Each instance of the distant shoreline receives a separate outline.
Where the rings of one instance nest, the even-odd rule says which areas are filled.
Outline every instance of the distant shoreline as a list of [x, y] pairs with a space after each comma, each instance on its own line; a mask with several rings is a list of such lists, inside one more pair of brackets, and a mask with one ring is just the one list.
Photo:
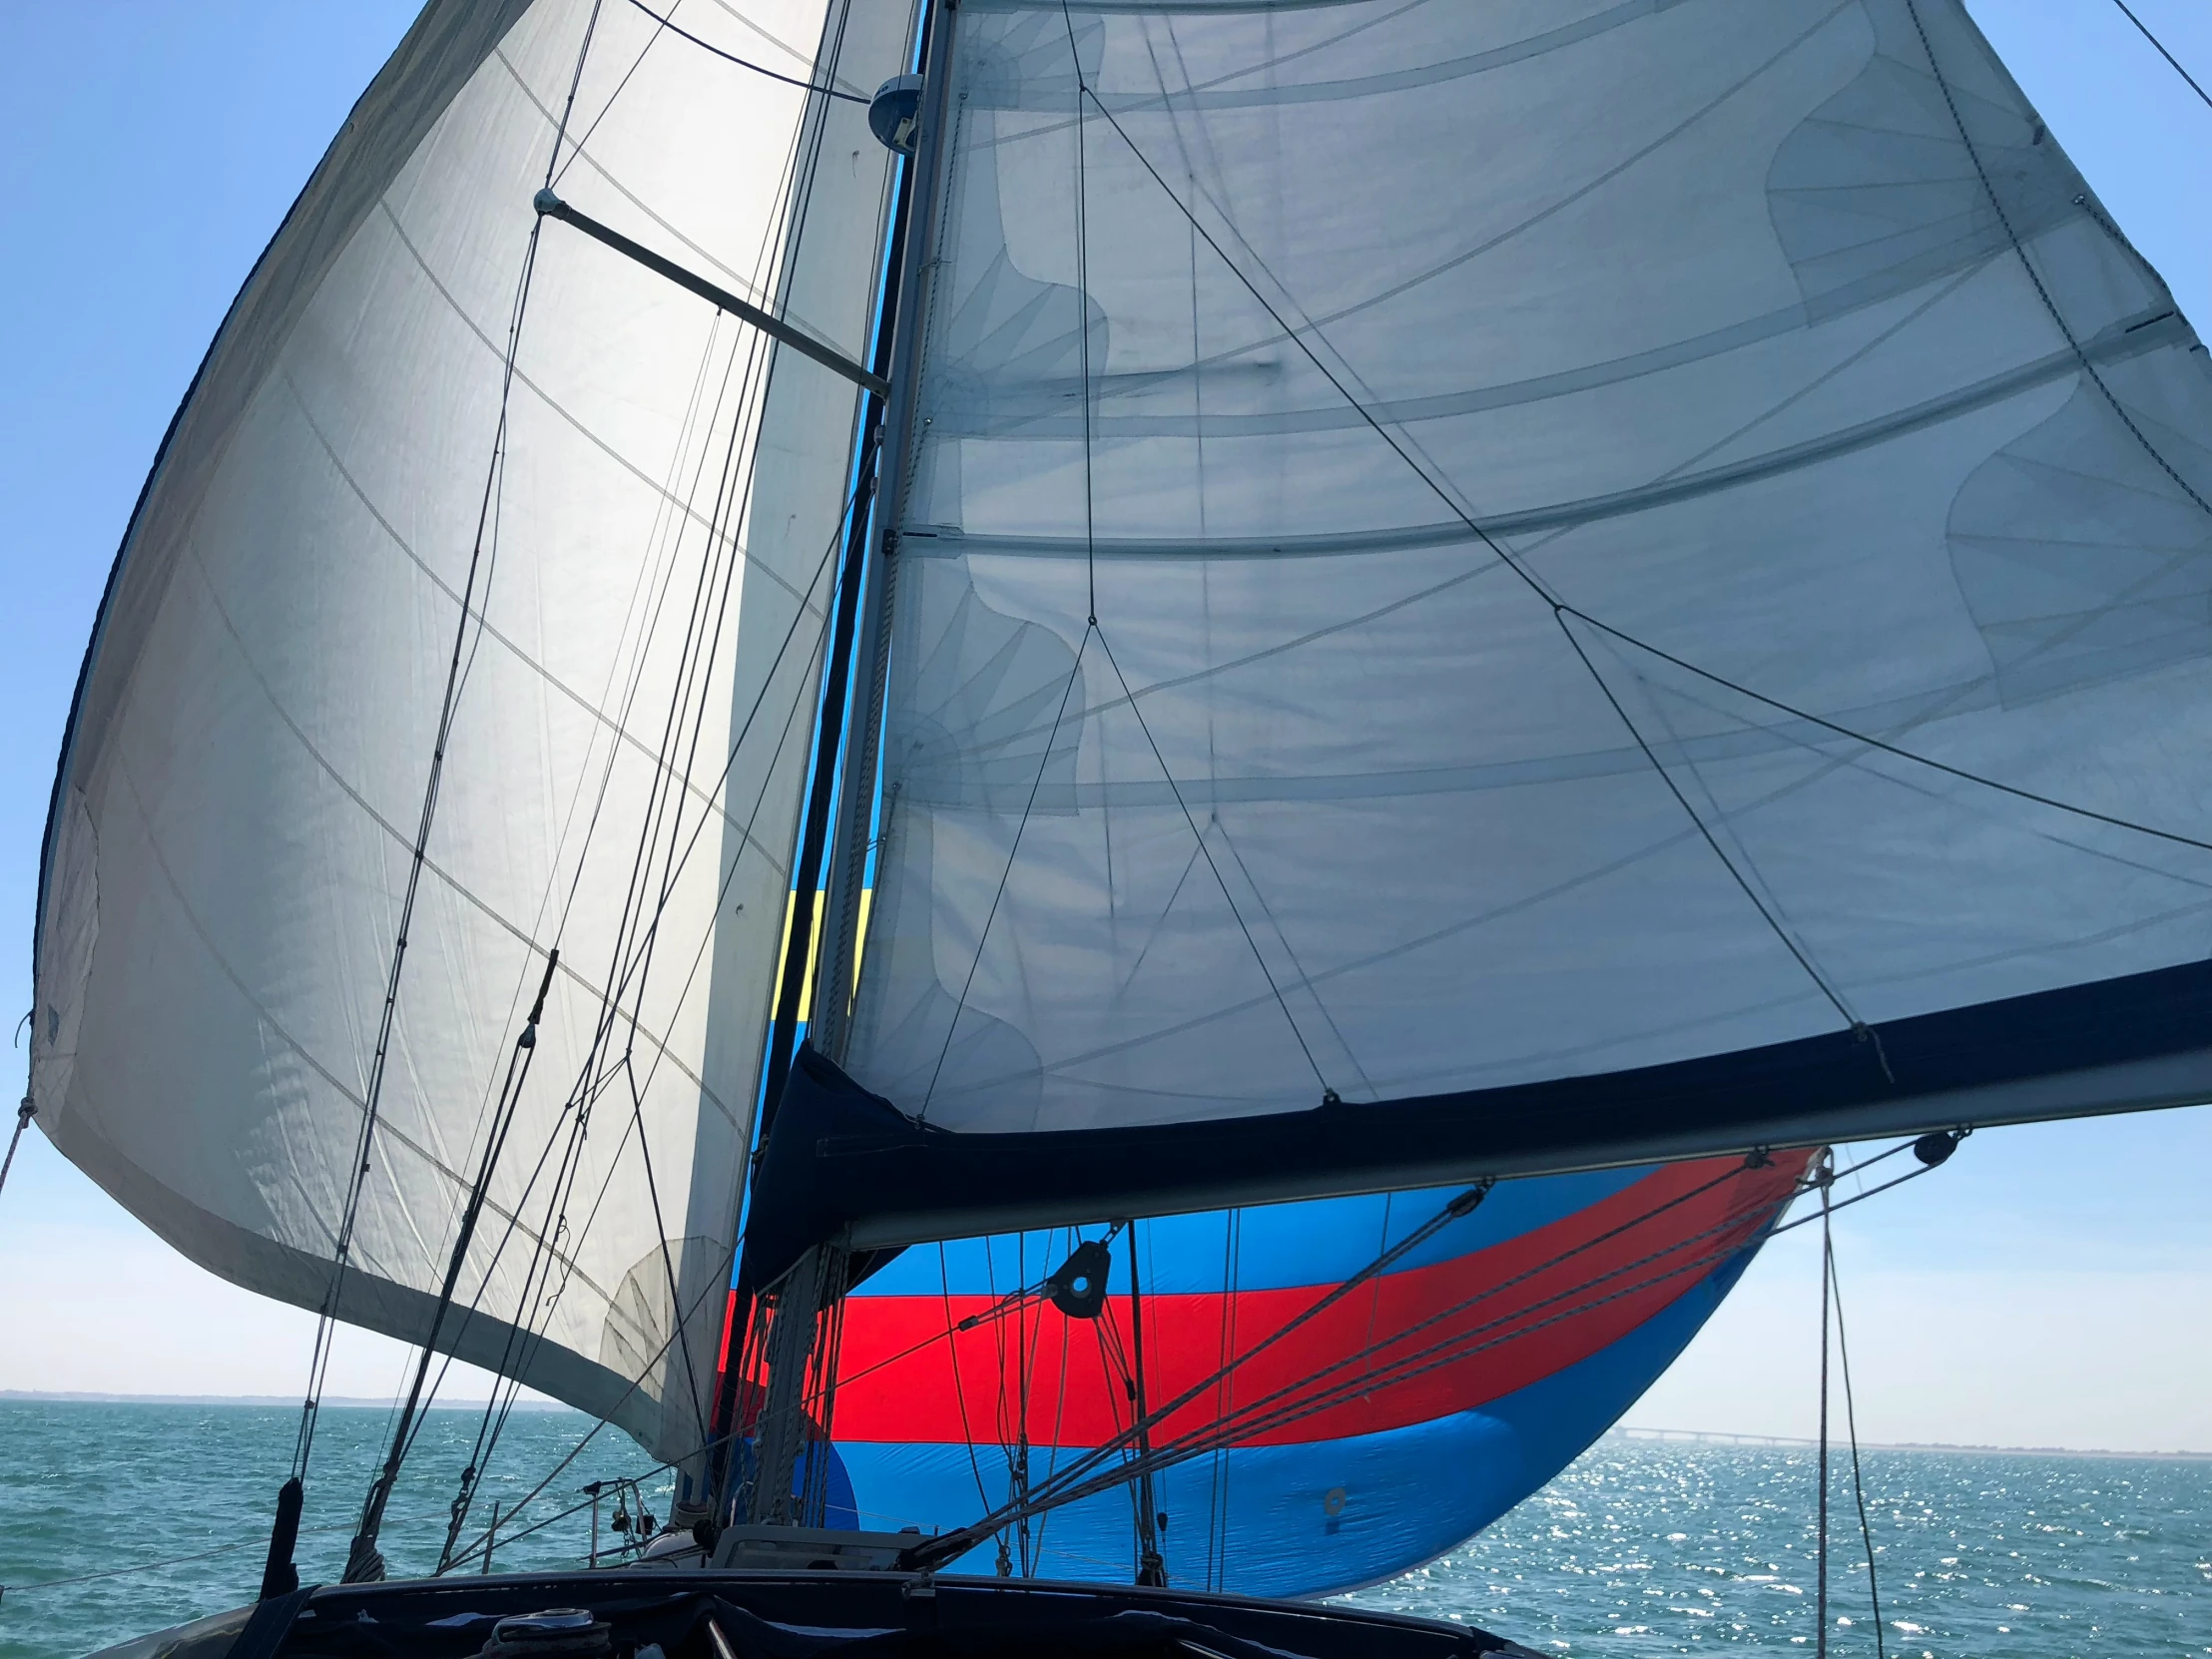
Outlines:
[[[2212, 1462], [2212, 1452], [2185, 1450], [2138, 1450], [1919, 1442], [1862, 1442], [1860, 1448], [1865, 1451], [1976, 1454], [2071, 1459], [2119, 1459], [2194, 1462]], [[1608, 1429], [1604, 1440], [1649, 1445], [1691, 1445], [1730, 1446], [1756, 1449], [1813, 1448], [1819, 1443], [1813, 1438], [1658, 1428], [1627, 1425]], [[1840, 1435], [1831, 1441], [1832, 1446], [1848, 1444]]]
[[[149, 1405], [238, 1406], [298, 1408], [302, 1402], [299, 1395], [242, 1395], [141, 1394], [83, 1391], [0, 1389], [0, 1403], [115, 1403]], [[395, 1399], [349, 1396], [325, 1396], [320, 1402], [320, 1408], [370, 1408], [388, 1410], [398, 1403]], [[575, 1409], [557, 1401], [517, 1398], [514, 1409], [546, 1411], [567, 1411]], [[432, 1401], [430, 1409], [480, 1408], [488, 1402], [481, 1398], [448, 1398]]]

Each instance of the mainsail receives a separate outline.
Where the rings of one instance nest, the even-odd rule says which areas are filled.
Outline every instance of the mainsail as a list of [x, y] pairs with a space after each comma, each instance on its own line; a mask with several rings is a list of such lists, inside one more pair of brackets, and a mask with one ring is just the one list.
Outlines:
[[[378, 1113], [337, 1317], [421, 1342], [526, 1011], [554, 948], [560, 952], [529, 1072], [439, 1346], [620, 1423], [667, 1456], [698, 1446], [715, 1367], [838, 536], [851, 488], [852, 385], [532, 211], [541, 185], [849, 355], [866, 345], [890, 159], [866, 134], [863, 96], [909, 52], [907, 9], [790, 0], [684, 11], [687, 41], [635, 6], [586, 0], [434, 0], [354, 112], [241, 293], [168, 436], [111, 576], [58, 773], [41, 881], [32, 1085], [41, 1124], [67, 1155], [181, 1252], [249, 1290], [322, 1307], [364, 1113]], [[421, 884], [397, 977], [391, 970], [418, 836]], [[386, 1062], [373, 1085], [386, 985], [397, 984]]]
[[822, 1188], [816, 1232], [850, 1223], [858, 1243], [1444, 1179], [2184, 1102], [2212, 1093], [2208, 757], [2175, 737], [2212, 699], [2212, 388], [2203, 347], [1954, 0], [1577, 0], [1571, 4], [1076, 4], [991, 0], [956, 9], [912, 440], [896, 472], [877, 871], [850, 1027], [826, 1052], [917, 1129], [847, 1093], [842, 1137], [795, 1150]]

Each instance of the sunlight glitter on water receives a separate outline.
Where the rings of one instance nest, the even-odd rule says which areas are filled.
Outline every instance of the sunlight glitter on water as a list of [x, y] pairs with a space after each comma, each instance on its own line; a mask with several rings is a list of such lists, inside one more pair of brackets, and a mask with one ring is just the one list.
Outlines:
[[[1649, 1659], [1732, 1644], [1811, 1653], [1817, 1608], [1813, 1455], [1806, 1450], [1604, 1441], [1493, 1528], [1425, 1567], [1349, 1600], [1486, 1627], [1538, 1651], [1579, 1659]], [[1888, 1654], [1903, 1659], [2116, 1659], [2139, 1655], [2212, 1657], [2212, 1463], [1895, 1451], [1868, 1455], [1866, 1469]], [[0, 1401], [0, 1659], [62, 1659], [246, 1600], [257, 1583], [272, 1499], [285, 1471], [297, 1414], [274, 1408]], [[300, 1565], [309, 1580], [335, 1578], [358, 1500], [383, 1439], [382, 1410], [327, 1411]], [[396, 1572], [424, 1571], [435, 1559], [457, 1470], [468, 1460], [477, 1413], [438, 1411], [395, 1494], [384, 1538]], [[1843, 1464], [1836, 1471], [1830, 1650], [1839, 1659], [1876, 1652], [1865, 1556]], [[590, 1421], [571, 1411], [517, 1413], [481, 1496], [512, 1505], [577, 1443]], [[525, 1525], [575, 1501], [583, 1481], [642, 1470], [648, 1459], [622, 1435], [605, 1431], [525, 1514]], [[574, 1564], [588, 1550], [589, 1517], [579, 1512], [499, 1548], [500, 1567]], [[40, 1589], [40, 1582], [219, 1549], [151, 1572]]]
[[[1725, 1643], [1778, 1648], [1813, 1647], [1817, 1615], [1816, 1463], [1812, 1450], [1698, 1445], [1656, 1446], [1605, 1440], [1497, 1525], [1430, 1566], [1348, 1600], [1480, 1625], [1541, 1651], [1613, 1659], [1692, 1653]], [[2203, 1545], [2212, 1528], [2212, 1463], [1947, 1452], [1870, 1452], [1864, 1466], [1888, 1653], [1907, 1659], [1968, 1659], [2212, 1655], [2212, 1573]], [[1832, 1471], [1831, 1654], [1876, 1653], [1867, 1561], [1845, 1462]]]

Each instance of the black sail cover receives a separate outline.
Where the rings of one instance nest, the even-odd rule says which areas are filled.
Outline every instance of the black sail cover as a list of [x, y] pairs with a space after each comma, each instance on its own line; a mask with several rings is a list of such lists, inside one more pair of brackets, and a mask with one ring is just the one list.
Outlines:
[[1029, 1222], [2187, 1102], [2212, 1094], [2212, 383], [2203, 346], [1954, 0], [1544, 0], [1540, 3], [1073, 4], [970, 0], [958, 8], [916, 419], [896, 493], [877, 869], [849, 1028], [797, 1090], [770, 1153], [795, 1237], [849, 1223], [863, 1245]]

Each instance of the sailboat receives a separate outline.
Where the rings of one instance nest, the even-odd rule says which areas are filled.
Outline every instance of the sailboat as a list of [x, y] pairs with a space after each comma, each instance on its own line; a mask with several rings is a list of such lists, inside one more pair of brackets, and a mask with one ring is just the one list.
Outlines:
[[[320, 1316], [291, 1478], [277, 1494], [259, 1601], [143, 1647], [181, 1659], [332, 1653], [1517, 1652], [1507, 1637], [1255, 1594], [1337, 1586], [1414, 1559], [1543, 1460], [1458, 1508], [1379, 1481], [1354, 1441], [1478, 1411], [1565, 1329], [1593, 1355], [1721, 1292], [1833, 1141], [1905, 1135], [1932, 1166], [1968, 1127], [2184, 1104], [2212, 1095], [2204, 760], [2188, 737], [2212, 696], [2212, 378], [2195, 334], [1954, 0], [432, 0], [349, 118], [241, 291], [161, 447], [103, 597], [58, 767], [41, 868], [29, 1109], [60, 1150], [193, 1261]], [[444, 1357], [581, 1406], [677, 1469], [671, 1524], [622, 1572], [392, 1577], [382, 1509]], [[297, 1582], [322, 1371], [337, 1322], [420, 1348], [339, 1585]], [[1192, 1483], [1278, 1478], [1273, 1532]], [[483, 1533], [461, 1470], [442, 1567]], [[972, 1496], [945, 1487], [943, 1452], [983, 1445]], [[1282, 1446], [1354, 1448], [1292, 1476]], [[1565, 1413], [1593, 1434], [1634, 1392]], [[1526, 1225], [1547, 1191], [1573, 1236]]]

